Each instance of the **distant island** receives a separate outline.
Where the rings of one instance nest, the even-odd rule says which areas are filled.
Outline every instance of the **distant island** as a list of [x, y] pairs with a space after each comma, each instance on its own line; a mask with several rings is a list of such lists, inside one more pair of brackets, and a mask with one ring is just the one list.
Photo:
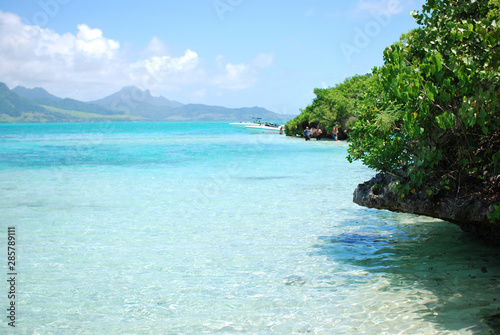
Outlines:
[[261, 107], [229, 108], [218, 106], [212, 106], [200, 104], [183, 104], [179, 102], [170, 100], [162, 96], [156, 97], [152, 96], [149, 90], [142, 90], [134, 86], [125, 87], [111, 95], [95, 101], [85, 102], [67, 98], [60, 98], [51, 94], [43, 88], [38, 87], [30, 89], [20, 86], [10, 90], [5, 83], [0, 83], [0, 123], [32, 122], [78, 122], [133, 121], [240, 121], [249, 120], [255, 117], [259, 117], [266, 120], [286, 121], [292, 119], [296, 115], [287, 115], [275, 113]]

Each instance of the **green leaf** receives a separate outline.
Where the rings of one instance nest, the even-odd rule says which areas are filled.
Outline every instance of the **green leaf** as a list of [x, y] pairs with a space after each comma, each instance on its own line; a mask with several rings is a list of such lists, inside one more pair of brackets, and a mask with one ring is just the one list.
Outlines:
[[422, 70], [424, 74], [425, 74], [427, 78], [428, 77], [431, 75], [431, 66], [426, 64], [424, 65], [422, 65]]
[[440, 53], [439, 53], [434, 56], [434, 61], [436, 65], [437, 68], [437, 72], [440, 72], [442, 69], [443, 68], [442, 57]]
[[427, 82], [425, 86], [425, 90], [426, 94], [431, 101], [434, 101], [435, 97], [435, 96], [438, 92], [436, 87], [430, 82]]
[[450, 114], [446, 112], [445, 112], [440, 115], [436, 116], [436, 120], [437, 122], [439, 127], [444, 130], [450, 129], [453, 127], [453, 123], [455, 118], [454, 114]]

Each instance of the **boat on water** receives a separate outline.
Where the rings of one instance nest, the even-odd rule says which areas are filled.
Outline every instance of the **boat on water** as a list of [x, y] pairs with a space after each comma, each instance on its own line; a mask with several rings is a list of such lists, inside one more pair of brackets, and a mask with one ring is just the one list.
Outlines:
[[284, 132], [284, 126], [276, 124], [270, 123], [263, 123], [265, 124], [255, 125], [251, 125], [245, 126], [245, 129], [249, 131], [250, 133], [259, 134], [283, 134]]
[[250, 122], [236, 122], [230, 123], [230, 125], [239, 128], [243, 128], [249, 126], [257, 126], [261, 124], [261, 119], [263, 118], [253, 118], [254, 121]]
[[243, 128], [247, 126], [251, 126], [258, 125], [258, 123], [252, 122], [233, 122], [235, 123], [230, 123], [230, 125], [239, 128]]
[[272, 133], [279, 134], [284, 134], [284, 126], [278, 124], [267, 122], [263, 123], [261, 122], [262, 118], [252, 118], [255, 120], [251, 122], [238, 122], [228, 123], [232, 126], [239, 128], [243, 128], [247, 129], [250, 133], [259, 134], [268, 134]]

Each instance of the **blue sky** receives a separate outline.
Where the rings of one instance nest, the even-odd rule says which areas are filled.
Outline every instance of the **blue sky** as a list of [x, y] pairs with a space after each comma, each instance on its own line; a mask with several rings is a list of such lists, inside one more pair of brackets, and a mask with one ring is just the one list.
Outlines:
[[101, 98], [130, 85], [150, 90], [152, 94], [185, 103], [199, 103], [232, 107], [260, 106], [279, 113], [296, 114], [314, 99], [313, 89], [317, 87], [331, 87], [354, 75], [370, 72], [373, 67], [383, 65], [382, 52], [402, 34], [417, 26], [409, 12], [421, 9], [425, 0], [354, 0], [350, 1], [322, 0], [299, 1], [295, 0], [187, 0], [179, 1], [165, 0], [121, 1], [109, 0], [19, 0], [0, 3], [0, 81], [10, 86], [43, 87], [54, 95], [87, 101]]

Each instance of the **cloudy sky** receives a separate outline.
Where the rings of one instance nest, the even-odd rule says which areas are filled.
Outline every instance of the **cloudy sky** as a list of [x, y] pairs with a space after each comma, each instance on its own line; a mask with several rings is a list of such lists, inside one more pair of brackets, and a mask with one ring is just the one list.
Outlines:
[[385, 47], [398, 40], [400, 35], [417, 26], [410, 14], [411, 10], [420, 10], [425, 0], [265, 0], [119, 0], [19, 0], [0, 2], [0, 80], [9, 86], [42, 87], [54, 95], [88, 101], [102, 98], [130, 85], [150, 90], [152, 94], [185, 103], [200, 103], [230, 107], [245, 107], [260, 106], [279, 113], [296, 114], [314, 99], [313, 89], [317, 87], [331, 87], [351, 76], [370, 72], [373, 67], [382, 65], [382, 53]]

